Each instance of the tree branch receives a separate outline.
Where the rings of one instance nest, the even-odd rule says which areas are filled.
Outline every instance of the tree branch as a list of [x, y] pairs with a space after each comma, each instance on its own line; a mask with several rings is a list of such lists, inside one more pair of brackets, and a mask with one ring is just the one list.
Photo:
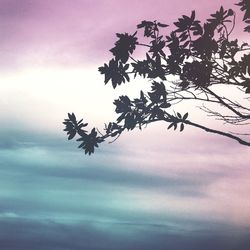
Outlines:
[[250, 146], [250, 142], [245, 141], [242, 139], [236, 136], [229, 133], [213, 129], [209, 128], [199, 124], [192, 122], [188, 120], [184, 121], [181, 121], [184, 123], [188, 125], [189, 125], [200, 128], [201, 129], [207, 132], [208, 132], [221, 135], [232, 139], [237, 141], [241, 144], [246, 146]]
[[206, 90], [212, 95], [218, 99], [220, 103], [229, 109], [234, 113], [240, 117], [244, 119], [250, 119], [250, 115], [245, 115], [241, 113], [225, 102], [224, 102], [222, 98], [208, 88], [203, 88]]

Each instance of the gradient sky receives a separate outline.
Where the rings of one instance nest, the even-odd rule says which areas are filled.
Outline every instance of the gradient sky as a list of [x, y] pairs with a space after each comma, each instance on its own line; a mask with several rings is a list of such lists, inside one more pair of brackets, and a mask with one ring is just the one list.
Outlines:
[[[199, 18], [204, 18], [222, 5], [236, 9], [235, 0], [215, 0], [211, 1], [199, 0], [127, 0], [0, 0], [0, 162], [0, 249], [17, 250], [102, 250], [149, 250], [153, 249], [222, 250], [250, 250], [250, 149], [228, 139], [207, 134], [196, 129], [186, 128], [184, 133], [167, 131], [161, 123], [151, 126], [141, 132], [135, 131], [125, 134], [113, 144], [106, 144], [91, 157], [87, 157], [77, 149], [75, 142], [68, 142], [64, 133], [62, 122], [68, 112], [74, 112], [88, 121], [92, 125], [102, 126], [106, 122], [114, 118], [113, 99], [121, 94], [128, 93], [135, 96], [141, 87], [145, 87], [145, 83], [138, 81], [114, 90], [109, 86], [104, 86], [103, 79], [96, 69], [112, 56], [108, 51], [113, 46], [116, 32], [133, 32], [137, 23], [143, 20], [157, 20], [169, 24], [174, 21], [182, 14], [190, 14], [194, 8]], [[190, 108], [197, 120], [205, 119]], [[250, 39], [245, 35], [241, 35], [242, 40]], [[240, 13], [237, 20], [243, 19]]]

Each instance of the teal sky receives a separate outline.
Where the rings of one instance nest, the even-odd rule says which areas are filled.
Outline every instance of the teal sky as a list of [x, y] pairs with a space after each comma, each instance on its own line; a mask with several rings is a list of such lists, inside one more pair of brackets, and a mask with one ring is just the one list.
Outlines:
[[[249, 166], [250, 158], [249, 149], [227, 139], [210, 135], [195, 129], [188, 128], [182, 133], [168, 131], [161, 123], [151, 126], [144, 130], [127, 133], [114, 143], [107, 143], [97, 150], [95, 155], [88, 157], [78, 150], [76, 143], [67, 141], [62, 122], [68, 113], [73, 111], [92, 125], [102, 127], [104, 123], [115, 118], [113, 104], [113, 99], [125, 92], [135, 97], [146, 84], [139, 79], [127, 86], [122, 86], [114, 91], [110, 86], [104, 86], [103, 79], [96, 69], [111, 57], [109, 50], [113, 45], [116, 32], [133, 32], [137, 23], [145, 19], [156, 20], [170, 24], [182, 14], [190, 14], [194, 8], [198, 17], [204, 18], [221, 6], [237, 9], [232, 0], [215, 1], [195, 0], [178, 1], [148, 0], [143, 1], [87, 0], [0, 0], [0, 162], [0, 249], [17, 250], [107, 250], [135, 250], [168, 249], [207, 250], [218, 249], [223, 250], [250, 249], [250, 171]], [[187, 110], [199, 121], [207, 119], [189, 105], [180, 109]], [[236, 28], [235, 36], [239, 35], [241, 26]], [[244, 33], [240, 38], [244, 40], [250, 40]], [[222, 126], [210, 121], [211, 126]], [[243, 18], [239, 12], [238, 22]]]

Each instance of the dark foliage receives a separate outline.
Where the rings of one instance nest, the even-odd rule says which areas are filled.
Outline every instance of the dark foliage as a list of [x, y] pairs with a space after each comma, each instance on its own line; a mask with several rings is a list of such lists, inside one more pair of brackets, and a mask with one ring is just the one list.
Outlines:
[[[250, 45], [246, 43], [241, 43], [236, 39], [231, 41], [230, 36], [235, 26], [235, 12], [231, 9], [226, 10], [222, 7], [214, 13], [203, 23], [196, 19], [196, 14], [193, 10], [190, 16], [182, 15], [174, 24], [174, 29], [167, 36], [162, 34], [169, 26], [156, 21], [143, 21], [137, 25], [137, 30], [133, 35], [116, 33], [118, 40], [110, 51], [115, 57], [98, 69], [104, 76], [105, 85], [111, 81], [113, 88], [130, 81], [130, 76], [147, 78], [151, 83], [151, 91], [145, 93], [141, 90], [139, 98], [131, 99], [125, 94], [114, 101], [115, 111], [118, 115], [116, 122], [111, 122], [105, 126], [103, 135], [94, 128], [89, 133], [84, 129], [88, 124], [76, 120], [75, 114], [68, 114], [68, 119], [64, 121], [69, 140], [77, 136], [81, 136], [76, 140], [81, 142], [80, 146], [87, 154], [91, 154], [98, 145], [109, 137], [118, 138], [124, 130], [132, 130], [157, 121], [164, 121], [168, 123], [168, 128], [183, 131], [186, 125], [192, 126], [233, 139], [244, 145], [250, 146], [250, 143], [233, 133], [215, 130], [188, 120], [188, 112], [183, 115], [170, 109], [179, 102], [191, 99], [195, 102], [212, 103], [224, 108], [229, 114], [223, 114], [210, 109], [206, 106], [202, 106], [201, 109], [217, 119], [233, 125], [248, 125], [250, 117], [250, 108], [245, 106], [218, 93], [214, 90], [214, 86], [220, 85], [224, 88], [231, 86], [242, 90], [242, 94], [249, 102], [250, 84]], [[243, 21], [247, 24], [243, 32], [250, 32], [250, 0], [242, 0], [237, 4], [244, 13]], [[133, 58], [133, 53], [140, 45], [148, 49], [144, 58], [139, 60]], [[142, 30], [144, 39], [148, 40], [148, 43], [139, 43], [139, 35]], [[176, 81], [168, 81], [168, 76], [174, 77]]]
[[246, 33], [247, 32], [250, 32], [250, 0], [241, 0], [237, 5], [241, 6], [241, 10], [245, 12], [243, 20], [248, 25], [245, 28]]

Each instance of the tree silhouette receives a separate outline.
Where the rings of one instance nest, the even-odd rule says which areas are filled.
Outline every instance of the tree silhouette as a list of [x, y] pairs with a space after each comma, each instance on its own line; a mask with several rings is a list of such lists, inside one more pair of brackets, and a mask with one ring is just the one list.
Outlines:
[[[189, 117], [188, 112], [181, 114], [173, 110], [174, 106], [181, 102], [191, 101], [201, 103], [200, 109], [216, 119], [221, 120], [225, 123], [247, 128], [250, 123], [250, 109], [248, 105], [250, 100], [250, 45], [245, 42], [240, 42], [236, 39], [230, 39], [236, 24], [235, 19], [236, 13], [231, 9], [226, 10], [222, 7], [214, 13], [203, 23], [196, 19], [196, 14], [193, 10], [190, 16], [183, 15], [173, 24], [174, 28], [167, 36], [162, 35], [168, 25], [155, 21], [143, 21], [137, 25], [137, 31], [131, 35], [127, 33], [121, 34], [116, 34], [118, 39], [110, 51], [113, 55], [112, 59], [99, 68], [99, 72], [104, 75], [105, 84], [111, 83], [113, 88], [130, 81], [131, 76], [147, 79], [151, 84], [151, 91], [145, 92], [141, 90], [139, 98], [131, 99], [125, 94], [114, 101], [115, 111], [118, 115], [117, 120], [106, 124], [103, 133], [94, 127], [90, 132], [83, 129], [88, 125], [81, 120], [78, 122], [73, 112], [64, 122], [69, 141], [78, 135], [78, 140], [82, 143], [78, 146], [90, 155], [99, 144], [109, 138], [117, 139], [125, 130], [141, 129], [148, 124], [159, 121], [167, 122], [167, 128], [182, 131], [186, 125], [193, 126], [208, 132], [224, 136], [237, 141], [243, 145], [250, 146], [250, 143], [243, 138], [248, 134], [235, 133], [213, 129], [198, 123], [193, 122]], [[237, 4], [244, 13], [243, 21], [247, 24], [243, 32], [250, 32], [250, 0], [242, 0]], [[241, 90], [241, 103], [227, 97], [228, 91], [232, 93], [233, 89]], [[135, 59], [133, 53], [142, 46], [146, 51], [143, 58]], [[207, 106], [213, 104], [213, 109]], [[139, 42], [139, 38], [144, 41]]]

